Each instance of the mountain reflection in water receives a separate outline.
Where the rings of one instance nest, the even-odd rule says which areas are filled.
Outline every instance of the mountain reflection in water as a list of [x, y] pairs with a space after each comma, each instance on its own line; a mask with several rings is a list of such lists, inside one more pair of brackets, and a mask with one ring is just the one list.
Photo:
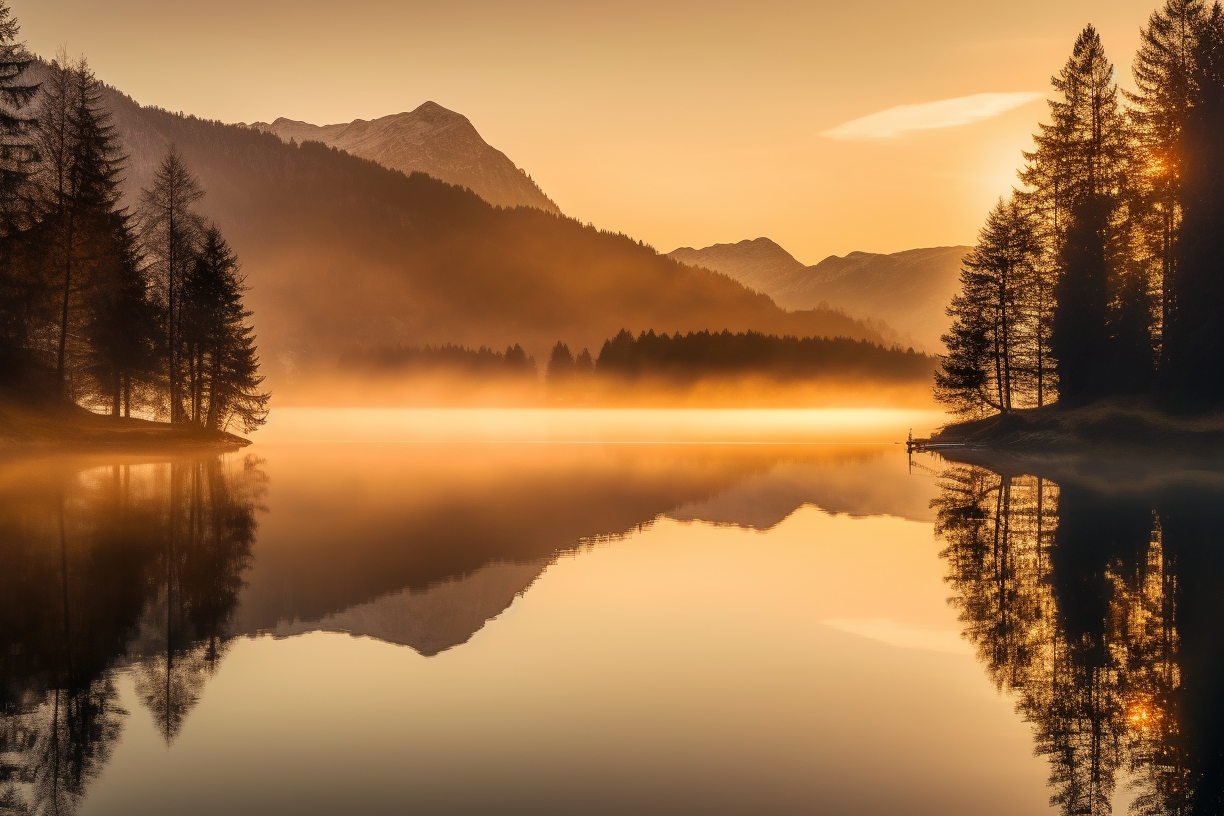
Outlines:
[[[395, 448], [312, 445], [268, 446], [257, 453], [159, 462], [55, 456], [0, 464], [0, 813], [163, 812], [149, 765], [176, 754], [207, 763], [256, 743], [270, 756], [254, 777], [218, 777], [251, 797], [250, 812], [334, 813], [347, 795], [354, 812], [401, 812], [412, 797], [425, 813], [463, 813], [530, 804], [534, 812], [627, 812], [654, 801], [657, 812], [808, 812], [821, 801], [836, 813], [981, 813], [984, 801], [1011, 815], [1040, 806], [1045, 763], [1052, 807], [1065, 814], [1206, 814], [1223, 812], [1224, 718], [1216, 696], [1223, 685], [1224, 475], [1193, 464], [1041, 461], [985, 466], [948, 463], [933, 480], [890, 447], [842, 445], [445, 444]], [[337, 751], [301, 748], [288, 735], [302, 717], [322, 728]], [[548, 601], [506, 619], [498, 620], [524, 594]], [[175, 802], [180, 812], [215, 812], [215, 802]], [[374, 712], [364, 721], [353, 707], [365, 693]], [[312, 761], [347, 769], [330, 779]], [[964, 641], [944, 600], [949, 589]]]
[[1050, 762], [1051, 804], [1064, 814], [1109, 814], [1125, 798], [1132, 814], [1218, 814], [1224, 812], [1224, 711], [1220, 697], [1224, 678], [1224, 475], [1196, 463], [1048, 461], [991, 463], [993, 470], [971, 465], [951, 465], [942, 474], [935, 529], [947, 544], [943, 554], [965, 632], [997, 686], [1017, 696], [1017, 709], [1032, 726], [1037, 752]]
[[767, 530], [807, 503], [835, 512], [929, 520], [929, 482], [911, 481], [878, 449], [860, 447], [556, 445], [525, 453], [522, 448], [422, 448], [405, 457], [356, 458], [324, 448], [278, 451], [286, 475], [277, 513], [259, 514], [270, 481], [259, 457], [234, 455], [163, 462], [104, 462], [68, 457], [27, 458], [0, 467], [0, 813], [73, 813], [106, 764], [130, 714], [117, 702], [117, 675], [125, 672], [167, 747], [174, 742], [235, 638], [265, 634], [287, 637], [315, 631], [338, 631], [411, 647], [426, 657], [457, 647], [511, 605], [559, 557], [623, 537], [665, 517]]

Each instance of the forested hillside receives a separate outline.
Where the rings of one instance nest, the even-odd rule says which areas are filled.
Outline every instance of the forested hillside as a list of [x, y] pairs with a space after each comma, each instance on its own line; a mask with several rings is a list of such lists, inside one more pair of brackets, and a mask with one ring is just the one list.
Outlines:
[[521, 342], [531, 356], [541, 357], [559, 338], [577, 346], [596, 346], [623, 328], [635, 331], [755, 330], [802, 336], [843, 336], [881, 340], [872, 329], [831, 309], [789, 313], [724, 275], [685, 266], [632, 239], [536, 209], [496, 209], [472, 193], [419, 174], [407, 176], [318, 143], [286, 144], [270, 133], [142, 107], [115, 91], [107, 99], [120, 138], [129, 155], [126, 186], [129, 196], [149, 185], [153, 166], [173, 143], [210, 192], [198, 208], [222, 228], [243, 261], [260, 342], [272, 375], [317, 362], [334, 364], [343, 352], [391, 344], [453, 343], [500, 348]]

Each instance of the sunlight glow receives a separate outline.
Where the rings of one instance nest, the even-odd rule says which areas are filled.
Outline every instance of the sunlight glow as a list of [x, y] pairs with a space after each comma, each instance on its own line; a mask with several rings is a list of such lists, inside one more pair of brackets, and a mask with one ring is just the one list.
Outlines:
[[919, 104], [901, 105], [844, 123], [820, 134], [827, 137], [842, 140], [883, 139], [896, 138], [910, 131], [946, 128], [965, 125], [993, 118], [1044, 96], [1038, 92], [1019, 92], [1015, 93], [985, 93]]

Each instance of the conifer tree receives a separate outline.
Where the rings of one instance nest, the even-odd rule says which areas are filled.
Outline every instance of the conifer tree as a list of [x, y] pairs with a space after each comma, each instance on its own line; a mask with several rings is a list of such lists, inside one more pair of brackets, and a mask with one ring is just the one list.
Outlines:
[[101, 248], [103, 260], [87, 306], [88, 316], [85, 333], [88, 347], [86, 369], [96, 394], [110, 409], [113, 416], [131, 416], [134, 389], [143, 389], [156, 384], [157, 378], [160, 319], [130, 217], [124, 213], [115, 212], [110, 215], [110, 229]]
[[0, 0], [0, 377], [12, 381], [26, 365], [32, 339], [32, 329], [41, 306], [41, 287], [26, 265], [18, 262], [23, 249], [16, 234], [30, 224], [29, 183], [37, 161], [34, 131], [37, 123], [30, 110], [30, 104], [38, 90], [38, 84], [29, 79], [27, 71], [34, 59], [19, 40], [20, 29], [5, 0]]
[[1054, 224], [1047, 226], [1046, 261], [1057, 270], [1054, 311], [1051, 322], [1051, 346], [1062, 397], [1074, 401], [1092, 400], [1110, 387], [1101, 367], [1111, 350], [1111, 295], [1116, 289], [1112, 274], [1127, 248], [1119, 238], [1117, 226], [1122, 217], [1127, 159], [1127, 133], [1110, 64], [1095, 28], [1088, 26], [1078, 37], [1067, 65], [1051, 81], [1060, 98], [1050, 101], [1051, 124], [1041, 126], [1034, 152], [1026, 154], [1029, 164], [1020, 177], [1030, 186], [1035, 208]]
[[559, 340], [551, 352], [546, 371], [546, 377], [551, 384], [558, 384], [570, 380], [574, 374], [574, 357], [568, 346]]
[[175, 147], [171, 147], [155, 173], [153, 187], [143, 192], [141, 206], [142, 233], [152, 266], [164, 296], [165, 331], [167, 352], [170, 422], [178, 422], [184, 419], [183, 395], [180, 388], [182, 359], [179, 327], [180, 315], [179, 291], [183, 281], [193, 265], [202, 223], [192, 207], [204, 196], [204, 190]]
[[1186, 171], [1181, 149], [1182, 130], [1195, 95], [1195, 48], [1208, 12], [1203, 0], [1166, 0], [1163, 7], [1154, 12], [1141, 34], [1141, 45], [1131, 67], [1137, 91], [1125, 94], [1130, 106], [1136, 161], [1130, 177], [1139, 197], [1135, 214], [1155, 268], [1148, 272], [1160, 294], [1162, 339], [1176, 346], [1178, 338], [1167, 336], [1176, 307], [1175, 286], [1177, 259], [1176, 243], [1180, 229], [1182, 187]]
[[53, 236], [48, 249], [47, 264], [59, 290], [59, 311], [56, 373], [62, 387], [66, 386], [69, 334], [76, 318], [75, 301], [93, 285], [92, 278], [100, 261], [105, 262], [99, 247], [108, 244], [112, 227], [111, 216], [119, 198], [121, 159], [118, 140], [101, 100], [102, 87], [83, 59], [74, 65], [62, 54], [50, 65], [40, 115], [40, 147], [43, 154], [44, 226]]
[[238, 260], [214, 225], [205, 230], [191, 268], [183, 282], [181, 313], [184, 346], [188, 359], [188, 378], [189, 419], [212, 429], [225, 428], [234, 417], [241, 422], [245, 432], [253, 431], [265, 422], [270, 394], [259, 391], [264, 379], [259, 373], [259, 365], [253, 330], [249, 323], [251, 313], [244, 308], [242, 297], [243, 285]]
[[25, 224], [28, 213], [28, 184], [38, 157], [34, 132], [37, 122], [26, 110], [39, 90], [39, 84], [27, 79], [27, 71], [34, 59], [19, 40], [20, 28], [5, 0], [0, 0], [0, 237], [7, 236]]
[[936, 375], [936, 397], [960, 413], [977, 413], [989, 409], [1007, 412], [1033, 399], [1027, 355], [1040, 346], [1040, 326], [1025, 309], [1025, 291], [1031, 286], [1041, 249], [1032, 219], [1015, 197], [1008, 201], [1000, 200], [989, 216], [974, 250], [966, 257], [961, 275], [961, 291], [947, 312], [954, 322], [950, 333], [942, 338], [948, 350]]
[[1224, 204], [1224, 14], [1218, 4], [1212, 8], [1205, 22], [1196, 52], [1192, 97], [1181, 144], [1185, 175], [1182, 187], [1183, 217], [1178, 245], [1178, 272], [1173, 291], [1176, 305], [1171, 332], [1176, 339], [1166, 358], [1166, 382], [1179, 399], [1197, 403], [1224, 404]]

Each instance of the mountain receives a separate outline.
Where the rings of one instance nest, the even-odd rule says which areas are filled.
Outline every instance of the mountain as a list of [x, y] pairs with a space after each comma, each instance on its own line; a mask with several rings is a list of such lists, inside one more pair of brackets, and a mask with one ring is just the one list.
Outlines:
[[753, 240], [747, 240], [734, 244], [718, 244], [699, 250], [686, 247], [673, 251], [669, 256], [683, 263], [715, 270], [729, 275], [755, 291], [767, 293], [774, 291], [784, 292], [794, 279], [803, 275], [807, 268], [783, 248], [771, 240], [763, 237]]
[[[408, 646], [429, 656], [466, 642], [531, 588], [542, 573], [560, 558], [576, 555], [592, 544], [608, 545], [665, 517], [684, 522], [699, 521], [762, 530], [774, 527], [804, 505], [857, 516], [889, 515], [930, 524], [934, 480], [925, 474], [909, 474], [904, 460], [878, 447], [827, 445], [721, 445], [549, 445], [527, 457], [510, 447], [424, 446], [410, 456], [328, 457], [323, 479], [317, 463], [286, 468], [276, 479], [278, 496], [261, 528], [230, 630], [234, 635], [272, 634], [281, 638], [316, 631], [344, 632]], [[0, 468], [0, 478], [18, 478], [18, 467]], [[298, 453], [315, 463], [317, 451]]]
[[487, 623], [502, 614], [516, 599], [526, 592], [543, 571], [552, 563], [551, 559], [541, 559], [523, 564], [499, 562], [486, 564], [469, 575], [447, 579], [422, 590], [403, 589], [325, 616], [317, 621], [281, 621], [269, 632], [276, 637], [287, 637], [317, 631], [346, 633], [411, 647], [424, 656], [431, 656], [466, 642]]
[[344, 352], [391, 344], [452, 343], [502, 348], [518, 342], [540, 360], [559, 339], [574, 347], [595, 349], [623, 328], [632, 331], [747, 330], [796, 335], [841, 335], [880, 342], [880, 332], [831, 310], [786, 311], [725, 275], [680, 264], [639, 242], [536, 208], [497, 209], [472, 192], [419, 173], [408, 175], [316, 142], [287, 143], [270, 133], [143, 107], [115, 90], [106, 101], [128, 156], [125, 204], [134, 205], [172, 143], [208, 190], [200, 211], [219, 225], [243, 263], [262, 356], [274, 387], [277, 377], [314, 365], [334, 365]]
[[756, 291], [767, 294], [786, 309], [809, 309], [824, 304], [843, 309], [856, 318], [881, 320], [922, 350], [937, 351], [943, 348], [939, 338], [950, 326], [944, 310], [958, 289], [961, 260], [970, 248], [962, 246], [917, 249], [891, 254], [853, 252], [844, 257], [832, 256], [813, 266], [805, 266], [767, 237], [730, 244], [721, 244], [701, 249], [681, 248], [670, 253], [670, 257], [687, 264], [723, 272]]
[[426, 102], [413, 111], [386, 116], [372, 121], [356, 120], [350, 123], [320, 126], [279, 117], [272, 124], [257, 122], [250, 127], [275, 134], [285, 141], [318, 141], [407, 174], [421, 172], [451, 184], [470, 189], [489, 203], [504, 207], [528, 206], [559, 214], [560, 210], [523, 170], [517, 167], [505, 154], [489, 145], [466, 117], [432, 102]]

